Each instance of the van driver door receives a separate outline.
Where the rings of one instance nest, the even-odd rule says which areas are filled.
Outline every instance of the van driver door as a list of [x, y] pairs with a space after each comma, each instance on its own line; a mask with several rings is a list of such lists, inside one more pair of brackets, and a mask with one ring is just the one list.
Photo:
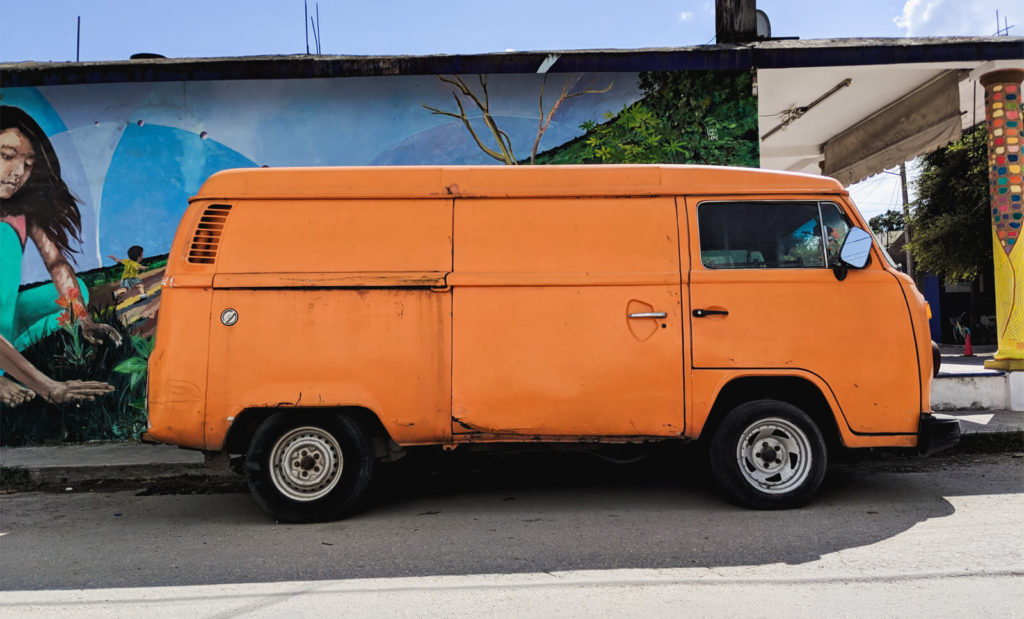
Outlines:
[[920, 406], [921, 391], [904, 388], [919, 383], [916, 346], [907, 303], [896, 275], [884, 268], [877, 256], [864, 269], [851, 269], [841, 281], [831, 268], [848, 231], [855, 223], [838, 196], [811, 199], [799, 196], [734, 197], [711, 196], [686, 198], [692, 243], [689, 293], [691, 302], [692, 367], [695, 377], [779, 374], [819, 379], [828, 386], [851, 430], [862, 433], [916, 433]]

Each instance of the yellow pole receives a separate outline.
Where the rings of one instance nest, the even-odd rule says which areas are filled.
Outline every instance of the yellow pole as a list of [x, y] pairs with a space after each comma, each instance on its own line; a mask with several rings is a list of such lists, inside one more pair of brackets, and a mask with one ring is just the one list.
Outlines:
[[981, 77], [980, 82], [985, 89], [986, 121], [988, 140], [991, 220], [993, 233], [995, 290], [998, 346], [993, 360], [985, 362], [986, 367], [1008, 370], [1024, 370], [1024, 246], [1021, 233], [1024, 222], [1024, 193], [1022, 189], [1022, 152], [1021, 83], [1024, 78], [1024, 69], [1007, 69], [990, 72]]

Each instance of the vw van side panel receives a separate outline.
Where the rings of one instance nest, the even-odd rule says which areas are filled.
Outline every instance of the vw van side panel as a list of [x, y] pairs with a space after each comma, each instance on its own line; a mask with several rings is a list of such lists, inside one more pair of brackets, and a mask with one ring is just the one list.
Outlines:
[[931, 340], [931, 335], [928, 323], [927, 308], [927, 302], [910, 277], [897, 271], [894, 275], [898, 280], [904, 292], [913, 325], [915, 338], [921, 388], [921, 411], [926, 412], [931, 411], [930, 395], [933, 378]]
[[838, 195], [765, 196], [751, 193], [728, 196], [686, 196], [691, 242], [690, 294], [692, 307], [729, 312], [690, 320], [695, 385], [700, 373], [724, 370], [765, 371], [766, 376], [783, 369], [797, 375], [808, 373], [818, 376], [834, 397], [833, 413], [847, 440], [856, 435], [884, 435], [876, 445], [906, 445], [908, 439], [891, 435], [900, 434], [916, 437], [922, 412], [920, 366], [910, 313], [901, 284], [874, 247], [872, 261], [865, 269], [849, 270], [846, 280], [838, 281], [830, 268], [773, 268], [713, 269], [702, 265], [699, 229], [699, 210], [701, 203], [815, 200], [843, 205], [854, 225], [864, 226], [855, 210]]
[[710, 414], [719, 396], [730, 383], [737, 380], [749, 378], [773, 378], [780, 379], [796, 377], [806, 381], [812, 385], [820, 392], [830, 409], [829, 413], [834, 417], [840, 440], [844, 446], [854, 448], [883, 447], [914, 447], [917, 443], [918, 437], [916, 428], [912, 434], [903, 433], [872, 435], [854, 433], [847, 422], [844, 411], [827, 383], [819, 376], [809, 371], [799, 368], [772, 369], [738, 368], [736, 369], [703, 370], [692, 372], [690, 384], [690, 392], [693, 396], [687, 417], [687, 437], [696, 438], [701, 436], [709, 421]]
[[[312, 408], [362, 407], [374, 412], [393, 439], [403, 444], [438, 443], [450, 440], [451, 292], [444, 290], [444, 277], [452, 265], [452, 199], [272, 199], [237, 200], [234, 204], [217, 257], [210, 327], [210, 371], [206, 405], [205, 446], [211, 450], [221, 449], [231, 424], [242, 410], [253, 408]], [[230, 326], [220, 323], [220, 312], [230, 308], [237, 312], [238, 322]], [[290, 175], [280, 189], [299, 191]]]
[[161, 290], [161, 309], [156, 331], [154, 348], [150, 355], [147, 381], [148, 417], [146, 438], [196, 449], [204, 448], [205, 402], [206, 396], [210, 299], [213, 271], [210, 265], [189, 263], [187, 257], [193, 233], [209, 202], [197, 201], [187, 209], [172, 242]]
[[172, 346], [155, 346], [149, 358], [147, 438], [191, 448], [200, 449], [205, 447], [204, 431], [206, 411], [207, 371], [211, 292], [209, 288], [170, 288], [165, 284], [161, 292], [161, 315], [157, 325], [156, 342], [177, 342]]
[[548, 198], [455, 199], [455, 257], [451, 283], [454, 309], [452, 383], [453, 431], [456, 441], [481, 441], [503, 436], [508, 440], [568, 438], [577, 440], [610, 439], [627, 436], [681, 436], [684, 429], [682, 352], [684, 348], [676, 206], [672, 197]]
[[[214, 319], [211, 324], [209, 385], [206, 406], [205, 448], [219, 451], [234, 420], [245, 408], [334, 408], [354, 405], [374, 412], [393, 440], [403, 445], [444, 443], [450, 440], [450, 355], [451, 293], [397, 287], [389, 288], [364, 288], [216, 289], [213, 293]], [[238, 322], [226, 327], [215, 318], [224, 307], [238, 312]]]
[[[927, 302], [910, 277], [906, 274], [895, 270], [882, 255], [878, 247], [872, 246], [872, 261], [877, 263], [881, 268], [896, 278], [903, 292], [912, 326], [912, 332], [914, 336], [919, 380], [920, 409], [921, 413], [931, 413], [930, 395], [933, 378], [932, 363], [931, 336], [928, 320]], [[841, 196], [840, 200], [848, 215], [862, 228], [869, 230], [870, 226], [848, 196]]]
[[[389, 200], [243, 199], [248, 171], [223, 174], [240, 183], [224, 194], [193, 199], [175, 236], [164, 282], [163, 307], [150, 367], [150, 438], [213, 451], [221, 449], [234, 419], [246, 408], [359, 406], [373, 411], [393, 438], [407, 444], [447, 442], [450, 438], [450, 291], [445, 290], [445, 275], [451, 270], [451, 198]], [[291, 175], [273, 175], [280, 192], [298, 192]], [[221, 321], [221, 313], [229, 308], [237, 312], [238, 322], [229, 326]]]

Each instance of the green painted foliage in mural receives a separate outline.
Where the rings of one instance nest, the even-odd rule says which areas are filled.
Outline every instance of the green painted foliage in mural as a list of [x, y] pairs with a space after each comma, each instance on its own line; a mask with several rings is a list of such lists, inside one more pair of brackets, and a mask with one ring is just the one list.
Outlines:
[[[38, 397], [22, 406], [6, 409], [0, 417], [0, 444], [12, 446], [59, 442], [120, 441], [137, 439], [146, 426], [146, 415], [144, 394], [146, 369], [145, 360], [152, 349], [153, 338], [133, 336], [112, 311], [94, 316], [94, 320], [113, 326], [122, 337], [122, 344], [116, 347], [109, 344], [94, 345], [79, 339], [76, 345], [70, 333], [71, 325], [39, 341], [22, 352], [24, 356], [43, 373], [57, 381], [78, 380], [102, 381], [114, 385], [115, 391], [96, 400], [61, 404], [49, 403]], [[80, 357], [88, 363], [75, 362]]]
[[[118, 301], [97, 311], [96, 307], [109, 302], [109, 296], [123, 273], [123, 266], [117, 265], [88, 270], [78, 274], [90, 289], [90, 298], [96, 306], [91, 308], [93, 321], [112, 326], [119, 334], [122, 342], [118, 347], [106, 342], [99, 344], [89, 343], [82, 335], [79, 321], [70, 308], [59, 322], [60, 328], [22, 351], [27, 360], [44, 374], [58, 381], [78, 380], [103, 382], [113, 386], [114, 391], [95, 400], [56, 404], [45, 402], [40, 396], [21, 406], [0, 408], [0, 445], [19, 445], [60, 442], [136, 440], [146, 425], [146, 406], [145, 393], [148, 359], [154, 345], [154, 337], [135, 335], [136, 327], [118, 315], [135, 307], [131, 299]], [[166, 254], [147, 258], [142, 261], [145, 271], [154, 271], [166, 265], [167, 258]], [[159, 302], [159, 295], [151, 291], [150, 302]]]
[[759, 163], [757, 124], [757, 100], [752, 91], [752, 78], [749, 72], [672, 71], [641, 73], [639, 80], [644, 97], [615, 114], [608, 112], [604, 123], [589, 121], [581, 125], [585, 135], [567, 144], [537, 156], [537, 162], [549, 164], [594, 163], [679, 163], [757, 167]]

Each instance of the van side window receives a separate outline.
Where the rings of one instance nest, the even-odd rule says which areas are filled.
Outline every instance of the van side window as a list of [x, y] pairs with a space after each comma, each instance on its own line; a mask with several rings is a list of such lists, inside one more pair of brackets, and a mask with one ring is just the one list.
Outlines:
[[819, 203], [815, 201], [790, 201], [786, 202], [710, 202], [699, 204], [698, 209], [701, 261], [705, 267], [718, 269], [767, 268], [820, 268], [826, 266]]
[[824, 224], [823, 230], [825, 237], [828, 265], [840, 264], [839, 252], [851, 227], [849, 222], [838, 206], [832, 203], [824, 202], [820, 204], [822, 220]]

